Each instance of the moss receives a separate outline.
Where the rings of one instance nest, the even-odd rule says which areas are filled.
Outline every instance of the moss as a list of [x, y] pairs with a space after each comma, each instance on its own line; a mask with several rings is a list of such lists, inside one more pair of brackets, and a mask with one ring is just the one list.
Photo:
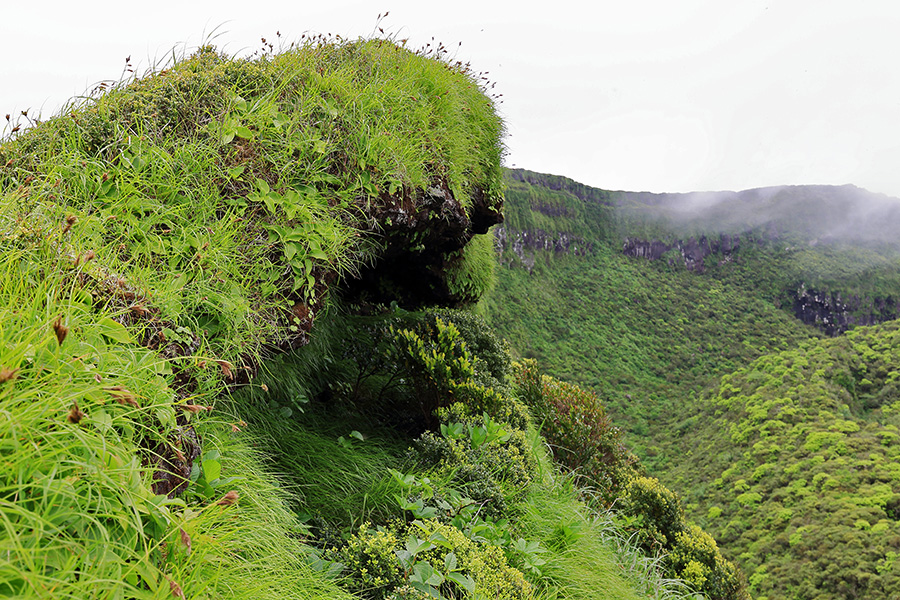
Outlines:
[[455, 257], [451, 257], [445, 269], [448, 287], [453, 296], [459, 298], [465, 303], [474, 303], [492, 289], [496, 283], [496, 277], [495, 273], [496, 261], [493, 245], [493, 237], [489, 235], [480, 235], [473, 238]]

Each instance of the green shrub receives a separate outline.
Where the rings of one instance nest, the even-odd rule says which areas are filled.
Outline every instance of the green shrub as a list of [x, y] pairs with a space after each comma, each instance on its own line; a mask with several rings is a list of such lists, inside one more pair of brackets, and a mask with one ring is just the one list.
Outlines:
[[360, 526], [357, 532], [347, 540], [346, 544], [339, 549], [330, 553], [329, 557], [340, 562], [344, 567], [344, 586], [349, 590], [363, 594], [366, 598], [383, 599], [405, 580], [396, 552], [400, 546], [398, 534], [390, 528], [374, 528], [371, 524], [367, 523]]
[[512, 363], [509, 352], [509, 346], [505, 339], [499, 337], [492, 327], [480, 316], [470, 311], [454, 309], [436, 309], [428, 313], [430, 319], [439, 318], [456, 326], [474, 358], [475, 381], [483, 386], [505, 391], [508, 386], [508, 380], [512, 372]]
[[621, 494], [623, 484], [639, 469], [637, 459], [623, 444], [620, 430], [613, 425], [598, 397], [594, 394], [579, 387], [540, 374], [534, 361], [526, 360], [518, 367], [517, 382], [518, 395], [530, 408], [533, 416], [541, 425], [541, 431], [553, 449], [555, 459], [599, 487], [603, 498], [609, 503]]
[[342, 547], [331, 552], [330, 556], [345, 566], [345, 586], [366, 598], [419, 599], [424, 592], [432, 598], [440, 599], [489, 597], [501, 600], [523, 600], [531, 597], [531, 587], [520, 571], [508, 565], [502, 549], [491, 544], [474, 542], [455, 527], [430, 520], [418, 520], [407, 526], [396, 523], [386, 528], [373, 528], [368, 524], [363, 525]]
[[[524, 431], [513, 428], [506, 429], [486, 415], [478, 419], [456, 414], [454, 420], [442, 422], [441, 433], [427, 432], [415, 441], [415, 459], [423, 468], [434, 469], [441, 479], [453, 482], [454, 486], [483, 507], [487, 514], [497, 516], [505, 510], [510, 502], [521, 499], [534, 478], [537, 466]], [[453, 411], [445, 411], [443, 415], [452, 415]]]
[[457, 386], [471, 382], [474, 375], [473, 360], [455, 324], [443, 322], [439, 317], [432, 325], [426, 322], [419, 331], [412, 329], [391, 329], [394, 339], [394, 345], [391, 349], [398, 364], [402, 366], [405, 377], [412, 389], [417, 407], [423, 419], [434, 428], [436, 424], [436, 410], [455, 401], [454, 391]]
[[430, 521], [419, 524], [422, 532], [431, 536], [436, 534], [446, 539], [446, 543], [438, 545], [425, 555], [435, 563], [445, 562], [448, 551], [454, 553], [457, 557], [459, 568], [473, 579], [476, 586], [474, 595], [501, 600], [523, 600], [531, 597], [531, 586], [520, 571], [508, 565], [504, 552], [497, 546], [473, 541], [453, 526]]
[[480, 361], [471, 350], [454, 322], [435, 317], [418, 323], [418, 327], [398, 329], [391, 326], [390, 333], [392, 344], [387, 350], [394, 358], [394, 362], [412, 394], [416, 409], [433, 430], [437, 428], [437, 411], [453, 404], [459, 404], [457, 410], [465, 409], [469, 416], [486, 413], [519, 429], [525, 429], [530, 421], [527, 409], [508, 396], [476, 381], [476, 368], [480, 362], [502, 377], [503, 361], [495, 354], [503, 349], [486, 335], [480, 336], [479, 347], [491, 349], [486, 354], [488, 361]]
[[654, 552], [672, 545], [677, 535], [686, 528], [685, 514], [679, 498], [676, 494], [664, 486], [656, 478], [638, 477], [629, 482], [626, 486], [622, 508], [623, 513], [642, 519], [639, 535], [642, 545], [649, 551]]
[[671, 572], [707, 595], [711, 600], [726, 599], [750, 599], [742, 574], [734, 564], [725, 560], [721, 555], [714, 538], [694, 524], [689, 527], [677, 533], [671, 551], [666, 557], [666, 562]]
[[409, 585], [404, 585], [395, 589], [387, 598], [387, 600], [434, 600], [434, 597], [430, 594], [424, 591], [419, 590]]
[[624, 513], [636, 518], [639, 542], [649, 552], [663, 554], [666, 571], [670, 576], [682, 579], [713, 600], [740, 600], [749, 599], [742, 573], [734, 565], [723, 558], [713, 538], [697, 526], [687, 522], [678, 496], [653, 478], [638, 477], [628, 483], [622, 509]]

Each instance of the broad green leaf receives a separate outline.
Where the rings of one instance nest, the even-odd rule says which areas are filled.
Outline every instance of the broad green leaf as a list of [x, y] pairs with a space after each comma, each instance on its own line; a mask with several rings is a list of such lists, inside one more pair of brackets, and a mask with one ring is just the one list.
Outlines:
[[444, 535], [437, 531], [434, 531], [429, 537], [429, 541], [446, 548], [451, 549], [453, 546], [447, 539]]
[[455, 572], [447, 573], [447, 578], [461, 586], [464, 590], [470, 594], [475, 594], [475, 581], [470, 577], [461, 573]]
[[125, 326], [105, 316], [98, 319], [97, 324], [102, 335], [114, 341], [122, 343], [132, 343], [133, 339]]
[[470, 439], [474, 447], [480, 447], [485, 441], [487, 437], [487, 431], [482, 427], [473, 427], [470, 432]]
[[219, 478], [221, 471], [221, 463], [217, 460], [202, 460], [202, 469], [205, 477], [208, 482], [211, 482]]
[[328, 255], [320, 249], [315, 249], [311, 248], [309, 255], [319, 260], [328, 261], [329, 259]]

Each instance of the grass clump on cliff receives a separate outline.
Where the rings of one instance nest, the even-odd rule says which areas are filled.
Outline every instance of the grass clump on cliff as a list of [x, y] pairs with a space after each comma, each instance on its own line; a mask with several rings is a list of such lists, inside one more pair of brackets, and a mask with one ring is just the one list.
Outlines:
[[[53, 240], [34, 239], [31, 244], [7, 245], [0, 280], [0, 535], [0, 595], [21, 598], [151, 598], [194, 597], [202, 591], [238, 598], [343, 597], [339, 589], [311, 571], [299, 557], [298, 524], [285, 508], [285, 498], [248, 444], [230, 439], [231, 422], [196, 418], [194, 412], [207, 412], [203, 397], [180, 400], [172, 385], [172, 367], [166, 359], [137, 343], [137, 337], [117, 320], [123, 315], [97, 306]], [[205, 466], [211, 492], [197, 491], [188, 461]], [[242, 475], [236, 480], [212, 475], [214, 451], [228, 453], [227, 476]]]
[[[461, 213], [499, 209], [502, 189], [500, 166], [502, 124], [468, 68], [428, 58], [384, 40], [339, 41], [315, 39], [276, 55], [266, 54], [254, 60], [229, 59], [207, 46], [182, 62], [68, 108], [61, 114], [0, 145], [0, 189], [11, 195], [3, 208], [6, 222], [47, 233], [72, 220], [60, 236], [61, 252], [74, 258], [92, 250], [95, 256], [88, 275], [126, 290], [123, 306], [159, 325], [151, 343], [180, 354], [208, 355], [240, 367], [259, 358], [265, 344], [296, 343], [310, 327], [328, 284], [376, 260], [385, 243], [383, 213], [390, 208], [410, 215], [421, 211], [427, 189], [444, 188]], [[457, 249], [473, 234], [463, 230]], [[285, 303], [305, 305], [291, 313]], [[164, 327], [176, 335], [158, 336]]]
[[[0, 281], [0, 457], [2, 593], [22, 597], [335, 597], [346, 596], [303, 558], [303, 528], [251, 445], [258, 442], [237, 417], [220, 421], [208, 415], [225, 384], [247, 383], [266, 356], [307, 341], [314, 318], [326, 308], [329, 288], [378, 261], [390, 243], [381, 216], [389, 209], [415, 215], [424, 223], [432, 210], [453, 209], [464, 226], [454, 242], [459, 250], [475, 232], [468, 225], [479, 211], [500, 211], [501, 123], [474, 73], [437, 53], [414, 52], [383, 40], [328, 40], [319, 38], [252, 59], [230, 59], [207, 47], [159, 72], [116, 85], [23, 132], [8, 136], [0, 146], [0, 243], [4, 252]], [[440, 204], [425, 192], [431, 187], [444, 190]]]

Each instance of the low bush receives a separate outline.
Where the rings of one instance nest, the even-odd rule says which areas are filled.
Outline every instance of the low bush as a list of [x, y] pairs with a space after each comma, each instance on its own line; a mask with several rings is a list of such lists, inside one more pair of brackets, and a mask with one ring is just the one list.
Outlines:
[[638, 477], [628, 483], [622, 503], [622, 513], [635, 519], [633, 523], [637, 528], [637, 539], [646, 551], [663, 555], [663, 563], [668, 575], [681, 579], [714, 600], [739, 600], [750, 599], [743, 575], [734, 564], [723, 558], [714, 539], [699, 527], [687, 522], [679, 497], [654, 478]]
[[330, 553], [330, 557], [344, 565], [347, 587], [365, 598], [376, 600], [421, 598], [423, 593], [436, 600], [477, 597], [487, 597], [499, 600], [523, 600], [531, 597], [531, 587], [521, 572], [509, 565], [502, 550], [495, 545], [475, 542], [455, 527], [432, 520], [418, 520], [409, 525], [394, 523], [386, 527], [375, 527], [365, 523], [348, 541], [346, 545]]
[[686, 527], [685, 514], [679, 498], [676, 494], [661, 484], [655, 478], [637, 477], [627, 484], [620, 508], [624, 514], [640, 519], [640, 526], [638, 534], [640, 544], [649, 552], [657, 552], [674, 544], [676, 538]]
[[[441, 434], [427, 432], [415, 441], [414, 459], [424, 468], [431, 468], [479, 505], [481, 510], [487, 515], [498, 516], [505, 510], [510, 502], [521, 499], [532, 481], [536, 468], [535, 461], [524, 432], [514, 428], [505, 429], [486, 414], [477, 419], [456, 414], [458, 420], [446, 421], [441, 425]], [[445, 418], [454, 412], [441, 411]]]
[[720, 553], [715, 540], [698, 526], [692, 525], [676, 534], [671, 551], [666, 558], [667, 566], [676, 576], [705, 593], [712, 599], [749, 599], [743, 575], [734, 564], [725, 560]]
[[624, 446], [620, 430], [613, 425], [598, 397], [593, 393], [576, 386], [541, 374], [534, 361], [526, 360], [517, 368], [516, 381], [519, 398], [527, 404], [553, 451], [555, 459], [599, 488], [603, 499], [609, 504], [622, 493], [624, 484], [639, 470], [637, 458]]

